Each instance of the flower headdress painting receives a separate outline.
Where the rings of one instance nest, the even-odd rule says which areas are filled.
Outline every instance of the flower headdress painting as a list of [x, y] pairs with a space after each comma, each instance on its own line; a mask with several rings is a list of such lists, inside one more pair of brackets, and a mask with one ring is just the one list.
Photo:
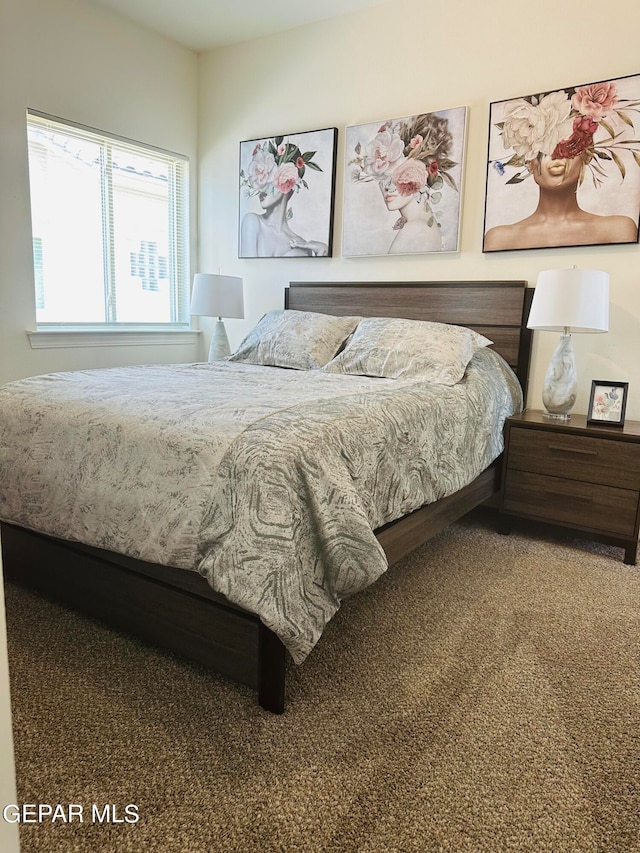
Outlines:
[[452, 109], [348, 127], [346, 131], [346, 167], [344, 199], [343, 255], [350, 256], [458, 251], [467, 108]]
[[335, 185], [335, 164], [337, 140], [337, 128], [328, 128], [323, 130], [276, 136], [240, 142], [239, 258], [272, 257], [325, 257], [331, 255]]
[[640, 216], [640, 74], [596, 83], [573, 86], [491, 104], [484, 240], [483, 251], [624, 243], [637, 242]]

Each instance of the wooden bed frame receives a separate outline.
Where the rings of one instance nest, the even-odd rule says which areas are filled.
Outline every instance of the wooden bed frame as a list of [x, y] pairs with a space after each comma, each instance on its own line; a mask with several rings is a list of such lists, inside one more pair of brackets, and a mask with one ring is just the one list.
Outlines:
[[[270, 712], [284, 712], [286, 651], [279, 639], [252, 614], [237, 607], [212, 590], [200, 575], [45, 536], [4, 523], [1, 527], [4, 574], [6, 580], [18, 582], [120, 629], [171, 650], [258, 691], [260, 705]], [[444, 322], [472, 327], [493, 340], [494, 346], [512, 366], [526, 392], [532, 334], [525, 328], [532, 292], [523, 281], [494, 281], [486, 282], [436, 282], [316, 283], [292, 282], [285, 292], [285, 308], [341, 315], [388, 316]], [[499, 487], [499, 466], [496, 462], [469, 485], [453, 495], [418, 510], [375, 531], [391, 565], [476, 506], [495, 496]]]

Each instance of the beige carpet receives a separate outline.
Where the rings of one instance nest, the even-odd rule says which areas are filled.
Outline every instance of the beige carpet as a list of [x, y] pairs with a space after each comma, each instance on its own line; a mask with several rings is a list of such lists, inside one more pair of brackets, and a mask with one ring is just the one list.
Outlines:
[[[84, 805], [84, 822], [25, 825], [21, 831], [22, 851], [238, 853], [343, 853], [500, 853], [505, 850], [538, 853], [631, 853], [640, 849], [640, 569], [623, 565], [619, 549], [520, 530], [505, 538], [493, 532], [490, 518], [478, 513], [450, 529], [397, 566], [369, 590], [345, 604], [306, 663], [289, 669], [288, 710], [281, 718], [261, 711], [250, 692], [12, 587], [6, 590], [19, 796], [21, 802]], [[91, 804], [115, 804], [120, 821], [127, 803], [138, 806], [138, 823], [91, 824]]]

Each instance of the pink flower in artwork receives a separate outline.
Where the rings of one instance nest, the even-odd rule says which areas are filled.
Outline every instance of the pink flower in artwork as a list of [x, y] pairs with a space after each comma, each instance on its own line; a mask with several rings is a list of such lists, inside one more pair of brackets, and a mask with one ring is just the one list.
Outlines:
[[579, 132], [586, 133], [594, 135], [598, 128], [598, 123], [588, 116], [578, 116], [573, 123], [573, 130]]
[[551, 155], [552, 159], [571, 159], [580, 155], [584, 151], [593, 145], [593, 136], [598, 127], [598, 123], [588, 116], [578, 116], [573, 123], [573, 132], [570, 137], [558, 143]]
[[415, 159], [407, 159], [393, 170], [392, 180], [401, 196], [410, 196], [415, 194], [421, 190], [425, 185], [427, 180], [427, 168], [423, 162]]
[[292, 163], [286, 163], [278, 168], [273, 181], [274, 185], [281, 193], [285, 194], [294, 188], [297, 183], [299, 177], [297, 167]]
[[278, 155], [281, 156], [285, 153], [286, 149], [286, 146], [284, 142], [278, 146], [277, 151]]
[[304, 160], [302, 156], [299, 156], [296, 161], [296, 165], [297, 169], [301, 169], [305, 166]]
[[431, 160], [428, 164], [428, 174], [432, 177], [438, 174], [439, 168], [438, 162], [435, 160]]
[[418, 148], [423, 142], [423, 135], [417, 134], [413, 137], [412, 137], [409, 144], [412, 149]]
[[573, 108], [583, 116], [589, 116], [598, 122], [618, 103], [617, 89], [614, 82], [603, 82], [577, 88], [571, 102]]

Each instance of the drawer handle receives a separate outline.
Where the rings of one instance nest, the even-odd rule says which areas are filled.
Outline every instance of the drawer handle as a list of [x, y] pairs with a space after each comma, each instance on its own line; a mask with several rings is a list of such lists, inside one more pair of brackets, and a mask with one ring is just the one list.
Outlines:
[[594, 456], [598, 456], [598, 451], [592, 450], [584, 450], [572, 447], [549, 444], [548, 449], [553, 450], [576, 454]]

